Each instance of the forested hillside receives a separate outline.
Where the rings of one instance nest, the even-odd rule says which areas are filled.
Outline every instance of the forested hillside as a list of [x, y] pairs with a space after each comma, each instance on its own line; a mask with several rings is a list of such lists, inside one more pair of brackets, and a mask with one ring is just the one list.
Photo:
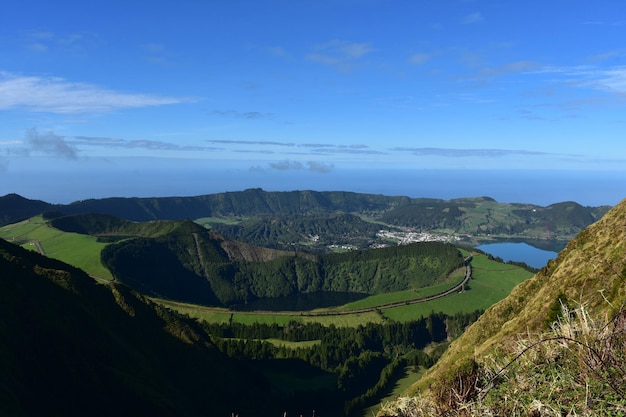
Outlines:
[[293, 250], [297, 248], [304, 248], [310, 251], [316, 251], [327, 252], [329, 247], [336, 246], [347, 246], [355, 248], [367, 248], [374, 242], [383, 240], [377, 239], [377, 234], [383, 225], [362, 220], [359, 216], [352, 214], [331, 214], [322, 216], [318, 215], [304, 216], [285, 215], [259, 216], [251, 217], [234, 224], [207, 220], [201, 220], [200, 222], [221, 234], [251, 244], [285, 250]]
[[[486, 197], [445, 200], [364, 194], [337, 191], [329, 192], [305, 191], [269, 192], [259, 189], [249, 189], [244, 191], [221, 193], [191, 197], [113, 198], [84, 200], [65, 205], [54, 205], [39, 201], [26, 199], [13, 194], [0, 197], [0, 226], [21, 220], [46, 211], [67, 214], [99, 213], [133, 221], [176, 220], [191, 219], [234, 239], [258, 246], [287, 250], [299, 248], [320, 253], [329, 252], [334, 245], [346, 245], [360, 249], [389, 242], [389, 234], [381, 236], [377, 233], [382, 229], [400, 236], [404, 233], [432, 233], [471, 245], [499, 240], [520, 240], [548, 250], [561, 250], [572, 237], [602, 216], [610, 207], [584, 207], [574, 202], [557, 203], [546, 207], [520, 203], [501, 203]], [[401, 237], [392, 238], [397, 242]]]
[[[144, 293], [152, 296], [210, 305], [229, 305], [251, 301], [260, 298], [280, 297], [300, 293], [323, 291], [375, 294], [427, 286], [447, 278], [454, 270], [463, 266], [463, 258], [457, 249], [450, 245], [438, 242], [428, 242], [384, 248], [314, 256], [302, 253], [276, 251], [254, 247], [224, 238], [190, 221], [162, 224], [168, 232], [154, 237], [139, 237], [108, 245], [102, 252], [102, 261], [117, 279]], [[63, 220], [77, 230], [77, 220]], [[116, 228], [114, 233], [121, 233], [124, 229]]]

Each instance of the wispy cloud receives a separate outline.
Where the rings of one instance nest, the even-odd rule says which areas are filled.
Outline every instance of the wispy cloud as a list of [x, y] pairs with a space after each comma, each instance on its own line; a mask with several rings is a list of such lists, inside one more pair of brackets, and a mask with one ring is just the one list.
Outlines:
[[188, 98], [179, 98], [137, 93], [126, 93], [109, 90], [92, 84], [71, 82], [57, 77], [23, 76], [11, 74], [7, 72], [0, 72], [0, 109], [6, 110], [11, 109], [60, 114], [99, 113], [128, 108], [137, 108], [173, 104], [194, 101]]
[[306, 170], [311, 172], [320, 173], [326, 173], [330, 172], [334, 169], [334, 165], [315, 161], [310, 161], [304, 162], [297, 161], [286, 160], [273, 163], [269, 163], [269, 167], [274, 170], [284, 171], [293, 170]]
[[365, 155], [378, 155], [385, 154], [385, 152], [377, 150], [371, 149], [365, 146], [353, 145], [338, 145], [333, 146], [329, 146], [312, 147], [310, 153], [323, 154], [342, 154]]
[[415, 53], [409, 58], [409, 62], [412, 64], [417, 65], [421, 65], [430, 60], [432, 56], [431, 54], [423, 53]]
[[625, 26], [626, 24], [626, 20], [620, 20], [616, 21], [589, 21], [583, 22], [584, 25], [603, 26], [612, 26], [616, 27]]
[[509, 63], [496, 67], [490, 67], [484, 68], [479, 71], [471, 76], [471, 78], [478, 79], [487, 79], [494, 78], [507, 75], [530, 71], [531, 70], [537, 68], [540, 64], [536, 62], [532, 61], [517, 61]]
[[556, 80], [571, 85], [591, 88], [617, 94], [621, 96], [626, 95], [626, 66], [620, 66], [606, 67], [602, 68], [593, 66], [578, 66], [574, 67], [544, 67], [531, 73], [536, 74], [548, 74], [559, 75], [563, 77], [561, 80]]
[[392, 151], [407, 152], [417, 156], [436, 156], [454, 158], [481, 157], [485, 158], [497, 158], [515, 155], [528, 156], [546, 156], [552, 154], [544, 152], [527, 150], [509, 149], [485, 148], [486, 149], [458, 148], [447, 148], [425, 147], [421, 148], [401, 147], [391, 148]]
[[299, 144], [292, 142], [266, 141], [242, 140], [207, 140], [208, 143], [224, 145], [232, 145], [238, 147], [241, 145], [247, 148], [243, 150], [237, 150], [237, 152], [264, 153], [274, 153], [261, 148], [270, 147], [287, 147], [297, 149], [304, 149], [300, 152], [289, 152], [293, 154], [306, 155], [353, 154], [384, 154], [386, 153], [378, 150], [370, 149], [367, 145], [361, 144], [355, 144], [347, 145], [323, 143], [307, 143]]
[[78, 152], [76, 148], [66, 141], [65, 137], [59, 136], [51, 132], [41, 133], [35, 129], [29, 129], [26, 134], [24, 143], [26, 147], [23, 151], [26, 154], [35, 153], [39, 153], [73, 160], [78, 159]]
[[283, 58], [288, 58], [292, 56], [289, 53], [285, 48], [278, 46], [272, 46], [270, 47], [265, 48], [266, 52], [273, 56]]
[[243, 112], [234, 110], [214, 110], [210, 113], [217, 116], [237, 118], [251, 120], [260, 119], [270, 119], [275, 115], [272, 113], [266, 113], [262, 112], [254, 111]]
[[360, 59], [376, 50], [368, 43], [359, 43], [340, 40], [331, 40], [333, 41], [318, 45], [314, 48], [316, 52], [307, 55], [307, 59], [322, 64], [332, 66], [342, 71], [348, 71], [354, 68], [355, 63]]
[[78, 136], [68, 142], [74, 145], [79, 145], [96, 146], [113, 148], [138, 149], [165, 151], [206, 151], [217, 150], [220, 148], [190, 145], [182, 145], [169, 142], [149, 140], [128, 140], [117, 138], [97, 137]]
[[478, 12], [475, 12], [465, 16], [462, 20], [463, 25], [464, 24], [475, 24], [480, 22], [484, 20], [482, 14]]
[[31, 31], [24, 34], [22, 38], [23, 45], [31, 52], [41, 53], [45, 53], [53, 51], [59, 51], [82, 54], [95, 46], [98, 42], [98, 38], [94, 34], [85, 32], [77, 32], [61, 34], [49, 31]]
[[296, 144], [287, 142], [265, 141], [258, 141], [236, 140], [209, 140], [206, 142], [212, 143], [223, 144], [246, 145], [259, 145], [266, 146], [264, 145], [273, 146], [285, 146], [292, 147]]

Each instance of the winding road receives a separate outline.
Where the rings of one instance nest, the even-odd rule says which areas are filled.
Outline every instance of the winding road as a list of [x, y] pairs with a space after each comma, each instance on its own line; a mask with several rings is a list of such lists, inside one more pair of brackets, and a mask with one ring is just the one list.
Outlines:
[[[470, 254], [464, 261], [465, 265], [465, 275], [463, 279], [452, 287], [439, 293], [424, 297], [419, 298], [358, 309], [335, 311], [325, 311], [321, 312], [309, 311], [305, 312], [289, 311], [271, 311], [265, 310], [243, 311], [237, 311], [231, 310], [230, 313], [245, 314], [280, 315], [299, 316], [332, 316], [356, 314], [370, 312], [431, 301], [448, 296], [454, 293], [462, 291], [464, 287], [472, 277], [472, 270], [471, 261], [474, 255]], [[195, 306], [203, 310], [215, 310], [211, 307], [207, 307]]]
[[[341, 311], [323, 312], [303, 312], [299, 315], [306, 316], [321, 316], [340, 315], [364, 313], [380, 310], [426, 302], [442, 298], [457, 292], [460, 292], [472, 277], [472, 269], [471, 265], [472, 255], [470, 255], [464, 260], [466, 272], [463, 280], [458, 283], [454, 286], [444, 291], [433, 295], [405, 301], [397, 302], [371, 307]], [[271, 312], [263, 312], [263, 315], [267, 313], [271, 314]]]

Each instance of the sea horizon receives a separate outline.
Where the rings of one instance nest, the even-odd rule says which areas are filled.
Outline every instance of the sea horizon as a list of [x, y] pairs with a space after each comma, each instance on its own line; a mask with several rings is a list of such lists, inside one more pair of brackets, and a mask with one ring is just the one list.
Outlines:
[[88, 164], [24, 171], [17, 169], [5, 171], [0, 177], [0, 195], [15, 193], [27, 198], [59, 204], [66, 204], [79, 200], [115, 197], [155, 197], [190, 196], [241, 191], [251, 188], [260, 188], [266, 191], [294, 191], [299, 190], [336, 191], [449, 200], [459, 198], [488, 197], [502, 203], [524, 203], [544, 206], [570, 200], [585, 206], [613, 206], [626, 197], [626, 171], [608, 171], [469, 169], [387, 169], [369, 168], [333, 169], [327, 172], [313, 172], [309, 170], [265, 170], [214, 165], [199, 161], [189, 161], [183, 164], [165, 160], [158, 163], [146, 162], [135, 166], [116, 164]]

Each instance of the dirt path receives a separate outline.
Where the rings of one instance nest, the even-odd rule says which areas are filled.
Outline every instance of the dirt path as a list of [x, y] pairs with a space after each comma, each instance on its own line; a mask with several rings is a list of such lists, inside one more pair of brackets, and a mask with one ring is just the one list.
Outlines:
[[29, 243], [33, 244], [36, 248], [39, 254], [46, 256], [45, 255], [45, 253], [41, 244], [38, 240], [30, 240]]

